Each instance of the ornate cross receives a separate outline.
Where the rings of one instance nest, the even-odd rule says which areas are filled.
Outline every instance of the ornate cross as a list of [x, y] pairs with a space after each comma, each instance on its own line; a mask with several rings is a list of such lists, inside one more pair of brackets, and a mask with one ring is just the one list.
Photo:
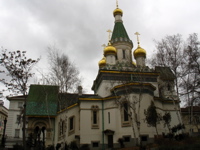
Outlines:
[[137, 40], [138, 44], [140, 43], [139, 40], [139, 35], [141, 35], [137, 32], [134, 34], [137, 36]]
[[112, 31], [109, 29], [108, 31], [107, 29], [108, 35], [108, 39], [110, 42], [111, 38], [111, 35]]

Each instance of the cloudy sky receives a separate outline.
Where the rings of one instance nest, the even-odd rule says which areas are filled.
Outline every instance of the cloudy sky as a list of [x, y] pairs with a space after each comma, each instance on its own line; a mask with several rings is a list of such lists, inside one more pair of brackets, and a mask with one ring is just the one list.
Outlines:
[[[109, 29], [113, 30], [114, 24], [113, 10], [116, 8], [116, 0], [0, 0], [0, 46], [11, 51], [14, 50], [26, 50], [28, 57], [35, 59], [41, 57], [41, 62], [35, 67], [36, 76], [48, 70], [46, 54], [48, 45], [55, 45], [70, 57], [71, 61], [75, 63], [83, 78], [83, 87], [88, 93], [92, 93], [91, 88], [93, 81], [96, 77], [98, 70], [98, 61], [103, 57], [103, 49], [102, 44], [107, 44], [108, 40], [108, 35], [106, 31]], [[141, 45], [147, 52], [147, 58], [154, 54], [154, 39], [158, 40], [167, 35], [171, 35], [179, 33], [185, 38], [192, 33], [196, 33], [200, 34], [200, 0], [119, 0], [119, 6], [123, 11], [123, 18], [124, 24], [129, 36], [136, 46], [136, 38], [134, 33], [138, 31], [141, 35], [140, 37]]]

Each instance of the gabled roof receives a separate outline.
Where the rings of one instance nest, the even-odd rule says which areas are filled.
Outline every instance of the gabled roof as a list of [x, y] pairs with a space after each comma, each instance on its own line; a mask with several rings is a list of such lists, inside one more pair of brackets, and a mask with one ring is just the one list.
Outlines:
[[156, 66], [155, 69], [155, 71], [160, 73], [160, 78], [164, 80], [174, 80], [176, 78], [174, 74], [170, 68], [168, 67], [164, 67]]
[[75, 93], [76, 94], [68, 93], [59, 93], [58, 102], [57, 112], [58, 111], [63, 110], [64, 109], [75, 104], [76, 102], [77, 104], [79, 99], [79, 95]]
[[55, 116], [57, 112], [57, 102], [59, 90], [59, 88], [58, 86], [44, 85], [31, 85], [30, 88], [27, 101], [26, 114], [28, 116]]

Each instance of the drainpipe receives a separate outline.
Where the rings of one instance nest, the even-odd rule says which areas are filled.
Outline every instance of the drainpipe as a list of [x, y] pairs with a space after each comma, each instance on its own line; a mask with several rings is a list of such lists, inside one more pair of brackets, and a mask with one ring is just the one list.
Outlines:
[[102, 150], [106, 149], [104, 147], [104, 101], [102, 99]]

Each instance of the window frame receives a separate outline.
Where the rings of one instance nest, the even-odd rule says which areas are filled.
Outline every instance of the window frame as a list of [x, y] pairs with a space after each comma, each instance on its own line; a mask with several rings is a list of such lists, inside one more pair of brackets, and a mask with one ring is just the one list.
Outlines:
[[[91, 144], [92, 148], [99, 148], [100, 146], [100, 141], [91, 141]], [[99, 146], [94, 146], [94, 144], [97, 144]]]
[[[19, 138], [20, 136], [20, 129], [15, 129], [15, 134], [14, 138]], [[17, 135], [18, 135], [18, 136], [17, 137]]]
[[[131, 126], [129, 113], [130, 113], [129, 103], [126, 101], [122, 103], [121, 108], [121, 117], [122, 127], [127, 127]], [[126, 112], [124, 105], [127, 104], [127, 109], [128, 109]], [[126, 120], [124, 119], [127, 118]], [[126, 117], [125, 115], [126, 113]]]
[[70, 135], [74, 133], [75, 131], [75, 116], [71, 116], [70, 118], [69, 116], [69, 120], [68, 123], [69, 121], [68, 126], [68, 134]]
[[123, 59], [126, 59], [126, 50], [122, 49], [122, 55]]
[[91, 109], [91, 128], [94, 129], [99, 129], [99, 107], [97, 106], [92, 106]]

